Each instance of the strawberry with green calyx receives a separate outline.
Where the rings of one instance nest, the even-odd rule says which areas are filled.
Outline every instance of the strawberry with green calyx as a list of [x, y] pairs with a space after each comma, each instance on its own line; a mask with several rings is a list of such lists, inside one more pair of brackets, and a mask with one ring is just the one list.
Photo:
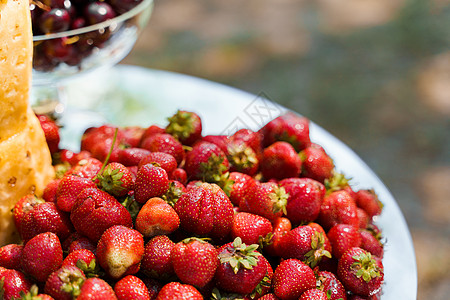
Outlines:
[[266, 294], [261, 297], [257, 299], [261, 300], [279, 300], [279, 298], [274, 295], [276, 294], [270, 293]]
[[74, 266], [66, 266], [60, 268], [54, 272], [50, 275], [45, 283], [44, 292], [49, 295], [56, 299], [68, 299], [66, 300], [74, 299], [80, 295], [80, 291], [81, 287], [85, 281], [86, 277], [82, 271], [78, 268]]
[[175, 273], [181, 282], [192, 285], [199, 288], [205, 287], [212, 279], [219, 264], [218, 253], [214, 246], [203, 239], [193, 237], [182, 240], [175, 245], [171, 252], [171, 260]]
[[111, 278], [118, 279], [123, 276], [137, 273], [140, 267], [140, 263], [144, 254], [144, 242], [142, 234], [136, 230], [120, 225], [116, 225], [107, 229], [102, 235], [97, 246], [96, 256], [99, 264]]
[[215, 280], [217, 287], [226, 291], [245, 295], [253, 292], [267, 274], [267, 268], [266, 259], [257, 250], [259, 246], [257, 244], [247, 245], [238, 237], [231, 243], [226, 244], [219, 248], [218, 252], [219, 254], [220, 264], [216, 271]]
[[340, 172], [332, 171], [332, 176], [324, 180], [324, 183], [327, 193], [328, 194], [332, 192], [341, 190], [345, 190], [350, 187], [350, 180], [352, 180], [348, 178], [342, 173], [338, 173]]
[[97, 242], [104, 231], [114, 225], [122, 225], [131, 228], [133, 225], [131, 215], [124, 206], [108, 193], [97, 188], [86, 188], [78, 196], [76, 201], [71, 211], [70, 218], [77, 232], [87, 237], [93, 242]]
[[286, 217], [294, 224], [300, 224], [314, 221], [318, 217], [323, 198], [325, 194], [325, 189], [324, 185], [317, 181], [309, 178], [288, 178], [279, 182], [279, 185], [282, 186], [289, 195], [286, 207]]
[[163, 286], [157, 295], [156, 300], [175, 300], [173, 299], [182, 300], [202, 300], [204, 299], [201, 293], [193, 286], [188, 284], [184, 284], [177, 282], [170, 282]]
[[325, 196], [322, 202], [318, 219], [319, 223], [327, 230], [337, 224], [346, 224], [359, 228], [359, 221], [354, 200], [348, 192], [344, 190], [339, 190], [330, 193]]
[[261, 133], [257, 132], [255, 132], [249, 129], [244, 128], [237, 131], [232, 135], [229, 138], [230, 142], [242, 142], [253, 150], [258, 157], [260, 157], [262, 153], [263, 149], [262, 144], [263, 137]]
[[240, 211], [248, 212], [262, 216], [272, 221], [280, 217], [284, 214], [286, 214], [286, 210], [287, 200], [289, 196], [286, 192], [284, 188], [273, 182], [263, 182], [251, 186], [240, 203], [239, 206]]
[[116, 295], [119, 300], [151, 300], [148, 289], [144, 282], [139, 278], [133, 275], [127, 275], [118, 281], [114, 286], [114, 291]]
[[141, 147], [148, 150], [152, 152], [163, 152], [172, 155], [176, 160], [178, 165], [181, 164], [184, 159], [185, 155], [185, 150], [181, 142], [177, 140], [174, 136], [166, 133], [155, 134], [150, 136], [142, 141]]
[[126, 209], [130, 214], [131, 217], [134, 223], [139, 212], [141, 208], [142, 204], [139, 203], [135, 200], [134, 195], [130, 194], [126, 197], [120, 202]]
[[196, 113], [185, 111], [179, 110], [172, 117], [168, 118], [169, 124], [166, 126], [165, 131], [170, 134], [177, 138], [182, 144], [187, 145], [192, 145], [201, 138], [202, 128], [202, 123], [200, 117]]
[[32, 283], [23, 272], [17, 270], [0, 267], [0, 299], [10, 300], [17, 299], [23, 294], [27, 293], [31, 289]]
[[100, 268], [96, 262], [96, 258], [95, 254], [91, 251], [86, 249], [81, 249], [70, 252], [64, 260], [63, 259], [62, 267], [69, 266], [75, 266], [79, 268], [83, 272], [86, 277], [94, 277], [98, 276], [100, 272]]
[[239, 212], [234, 215], [233, 221], [233, 225], [231, 231], [231, 236], [233, 239], [238, 237], [241, 238], [242, 242], [246, 244], [259, 244], [260, 248], [264, 247], [271, 242], [273, 228], [271, 223], [268, 219], [261, 216], [249, 213], [243, 212]]
[[134, 182], [132, 174], [127, 167], [120, 163], [112, 162], [107, 164], [105, 168], [101, 172], [96, 175], [95, 180], [98, 187], [103, 190], [116, 197], [122, 197], [128, 194], [129, 191], [133, 189], [134, 185]]
[[334, 273], [327, 271], [319, 271], [316, 276], [317, 278], [317, 288], [325, 292], [328, 296], [328, 300], [346, 300], [347, 298], [346, 290], [340, 281], [339, 281]]
[[233, 207], [231, 202], [223, 190], [217, 184], [202, 183], [198, 186], [193, 186], [186, 191], [179, 199], [174, 206], [174, 208], [180, 219], [180, 228], [191, 234], [201, 236], [206, 236], [220, 240], [226, 238], [231, 230], [234, 212]]
[[94, 178], [101, 169], [103, 165], [103, 163], [99, 160], [95, 158], [91, 157], [79, 161], [78, 163], [64, 173], [64, 176], [72, 175], [90, 179]]
[[149, 163], [142, 166], [138, 171], [135, 182], [134, 191], [135, 200], [140, 203], [145, 203], [149, 199], [155, 197], [160, 197], [166, 193], [169, 187], [169, 181], [167, 173], [164, 169], [158, 166]]
[[45, 282], [49, 275], [61, 267], [63, 259], [63, 253], [60, 241], [56, 234], [49, 232], [43, 233], [37, 235], [28, 241], [23, 248], [21, 265], [24, 272], [39, 282]]
[[187, 190], [184, 185], [180, 182], [176, 180], [170, 180], [169, 183], [169, 188], [167, 191], [161, 198], [165, 201], [173, 207], [178, 200]]
[[302, 176], [314, 179], [322, 183], [333, 176], [334, 164], [333, 160], [328, 155], [322, 147], [316, 144], [312, 144], [312, 145], [306, 148], [299, 153], [300, 158], [302, 161], [302, 169], [301, 174]]
[[142, 207], [139, 212], [136, 218], [135, 224], [135, 228], [146, 238], [152, 237], [156, 235], [164, 235], [169, 234], [175, 231], [179, 227], [180, 221], [178, 215], [172, 206], [162, 199], [157, 197], [149, 199]]
[[384, 277], [384, 268], [381, 259], [376, 259], [367, 251], [358, 247], [354, 247], [345, 252], [339, 260], [337, 272], [337, 276], [347, 290], [359, 295], [368, 296], [375, 294], [381, 289]]
[[104, 280], [99, 278], [94, 277], [92, 278], [88, 278], [81, 287], [80, 291], [80, 295], [75, 299], [80, 300], [103, 299], [113, 300], [117, 300], [117, 297], [114, 292], [113, 288]]
[[252, 175], [256, 174], [259, 168], [260, 161], [257, 154], [253, 149], [241, 141], [230, 141], [227, 145], [227, 153], [226, 151], [227, 158], [230, 164], [230, 171], [235, 172], [239, 172], [247, 174]]
[[21, 270], [21, 265], [20, 267], [23, 248], [23, 245], [15, 244], [9, 244], [0, 248], [0, 267], [2, 267], [8, 269], [15, 269], [19, 271]]
[[294, 177], [298, 177], [301, 172], [302, 162], [300, 158], [294, 148], [289, 143], [280, 141], [275, 143], [264, 149], [262, 159], [260, 165], [261, 171], [263, 176], [266, 180], [275, 179], [280, 180], [285, 178]]
[[339, 259], [347, 250], [353, 247], [359, 247], [361, 244], [361, 239], [360, 234], [357, 227], [345, 224], [337, 224], [328, 231], [327, 236], [330, 242], [332, 248], [332, 252], [333, 256]]
[[308, 225], [298, 226], [287, 233], [280, 239], [277, 253], [284, 259], [295, 258], [305, 263], [311, 267], [315, 267], [324, 257], [331, 258], [331, 246], [325, 233], [323, 233]]
[[299, 260], [295, 259], [288, 259], [283, 261], [276, 267], [272, 280], [272, 287], [275, 295], [282, 300], [291, 300], [298, 299], [301, 295], [303, 293], [308, 290], [316, 287], [316, 279], [313, 271], [310, 267]]
[[41, 293], [39, 293], [39, 289], [37, 285], [33, 284], [30, 289], [27, 293], [21, 292], [20, 295], [21, 296], [20, 299], [23, 300], [55, 300], [54, 298], [47, 294]]
[[170, 238], [164, 235], [154, 237], [146, 244], [144, 250], [144, 254], [141, 263], [141, 271], [148, 277], [160, 280], [166, 281], [170, 280], [175, 277], [175, 273], [173, 267], [171, 259], [171, 252], [175, 244]]

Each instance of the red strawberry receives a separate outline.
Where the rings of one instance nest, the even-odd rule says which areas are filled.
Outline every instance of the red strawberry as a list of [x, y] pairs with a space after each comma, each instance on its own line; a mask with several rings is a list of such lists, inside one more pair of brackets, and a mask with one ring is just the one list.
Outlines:
[[302, 165], [302, 161], [293, 147], [289, 143], [285, 142], [276, 142], [263, 150], [263, 157], [261, 163], [261, 171], [265, 179], [276, 179], [280, 180], [285, 178], [294, 177], [298, 177], [300, 174]]
[[339, 259], [347, 250], [353, 247], [359, 247], [361, 243], [360, 235], [357, 227], [345, 224], [337, 224], [328, 231], [327, 235], [332, 247], [332, 252], [333, 256]]
[[118, 162], [128, 167], [131, 166], [137, 166], [142, 159], [146, 156], [151, 153], [150, 151], [145, 149], [139, 148], [126, 148], [124, 149], [120, 149], [118, 153]]
[[230, 137], [231, 142], [232, 141], [241, 141], [245, 143], [248, 147], [252, 148], [255, 153], [259, 156], [262, 154], [262, 149], [263, 151], [262, 145], [263, 137], [261, 133], [259, 132], [255, 132], [249, 129], [244, 128], [237, 131]]
[[51, 274], [50, 275], [45, 283], [44, 292], [49, 295], [56, 299], [67, 300], [75, 299], [76, 297], [80, 295], [80, 289], [86, 279], [86, 277], [82, 271], [78, 268], [74, 266], [66, 266], [60, 268]]
[[289, 112], [271, 121], [258, 131], [263, 135], [263, 142], [264, 148], [278, 141], [284, 141], [290, 143], [294, 147], [297, 152], [302, 150], [311, 144], [309, 133], [309, 121], [308, 119], [290, 112]]
[[248, 246], [242, 242], [240, 238], [236, 238], [233, 242], [224, 245], [218, 249], [220, 264], [217, 269], [215, 276], [216, 285], [223, 290], [244, 295], [252, 293], [264, 278], [267, 274], [267, 263], [265, 258], [257, 251], [258, 245], [254, 244]]
[[168, 176], [166, 172], [163, 168], [156, 166], [152, 164], [146, 164], [141, 167], [138, 172], [136, 177], [135, 184], [135, 200], [140, 203], [145, 203], [149, 199], [155, 197], [159, 197], [166, 193], [169, 187], [169, 181]]
[[61, 179], [56, 192], [56, 204], [59, 209], [66, 212], [71, 212], [72, 208], [76, 201], [77, 197], [80, 192], [86, 188], [95, 188], [96, 186], [94, 182], [90, 178], [86, 178], [73, 175], [65, 176]]
[[138, 214], [136, 218], [135, 224], [135, 228], [146, 238], [152, 237], [156, 235], [162, 235], [169, 234], [175, 231], [179, 227], [180, 221], [178, 215], [172, 207], [167, 202], [160, 198], [156, 197], [150, 199], [143, 205]]
[[114, 291], [116, 295], [119, 300], [151, 300], [150, 295], [147, 287], [141, 279], [133, 275], [127, 275], [116, 283], [114, 287]]
[[157, 296], [155, 300], [202, 300], [204, 299], [200, 292], [191, 285], [186, 284], [182, 284], [178, 282], [170, 282], [163, 286]]
[[261, 216], [249, 213], [244, 212], [240, 212], [235, 214], [233, 220], [233, 225], [231, 231], [231, 237], [233, 238], [240, 237], [243, 243], [248, 244], [254, 244], [265, 245], [271, 241], [272, 235], [272, 225], [268, 219]]
[[39, 198], [32, 194], [28, 194], [19, 199], [16, 203], [12, 211], [13, 213], [13, 217], [14, 223], [18, 232], [21, 232], [22, 224], [22, 220], [25, 215], [30, 211], [34, 209], [34, 207], [40, 204], [45, 202], [43, 199]]
[[326, 196], [323, 200], [318, 220], [325, 229], [329, 229], [337, 224], [346, 224], [358, 227], [359, 223], [358, 217], [356, 211], [356, 206], [352, 198], [349, 193], [343, 190], [332, 192]]
[[175, 273], [182, 283], [189, 284], [197, 287], [202, 288], [212, 280], [219, 263], [217, 250], [209, 243], [203, 240], [196, 238], [187, 238], [182, 241], [177, 243], [173, 248], [171, 252], [171, 260]]
[[59, 148], [60, 136], [59, 131], [59, 127], [54, 120], [49, 117], [46, 115], [37, 115], [39, 121], [45, 136], [46, 141], [51, 154], [53, 154], [57, 152]]
[[81, 141], [81, 150], [85, 150], [90, 152], [92, 156], [101, 161], [105, 160], [110, 150], [113, 145], [114, 136], [117, 129], [117, 137], [114, 144], [113, 150], [110, 157], [110, 162], [114, 161], [118, 161], [119, 146], [124, 138], [124, 134], [122, 130], [113, 126], [108, 125], [104, 125], [99, 127], [88, 128], [83, 135]]
[[89, 278], [85, 281], [80, 290], [80, 295], [75, 299], [80, 300], [89, 300], [104, 299], [113, 300], [117, 299], [113, 289], [107, 282], [99, 278], [93, 277], [94, 278]]
[[169, 177], [169, 179], [178, 181], [182, 183], [184, 186], [187, 182], [187, 174], [185, 170], [181, 168], [176, 168]]
[[331, 258], [331, 246], [325, 233], [323, 233], [308, 225], [300, 226], [293, 229], [280, 238], [277, 252], [283, 259], [294, 258], [299, 259], [313, 268], [325, 257]]
[[369, 216], [371, 218], [380, 214], [381, 214], [383, 206], [382, 202], [379, 200], [374, 190], [358, 190], [356, 193], [355, 201], [357, 206], [363, 209]]
[[[141, 143], [142, 145], [142, 141], [151, 136], [156, 134], [160, 134], [165, 133], [165, 129], [160, 127], [156, 125], [150, 125], [149, 127], [145, 129], [141, 138]], [[142, 147], [141, 144], [140, 147]]]
[[79, 194], [70, 214], [70, 218], [76, 230], [81, 234], [86, 236], [94, 242], [98, 241], [105, 230], [114, 225], [123, 225], [131, 228], [133, 224], [130, 214], [125, 207], [112, 196], [109, 194], [96, 188], [86, 188]]
[[359, 228], [364, 229], [368, 227], [370, 222], [371, 222], [371, 218], [369, 216], [364, 210], [358, 207], [357, 206], [356, 211], [359, 222]]
[[185, 156], [185, 152], [184, 151], [183, 146], [176, 138], [169, 134], [163, 133], [159, 133], [161, 134], [156, 134], [152, 135], [145, 139], [141, 143], [141, 147], [148, 150], [152, 152], [163, 152], [172, 155], [176, 160], [178, 165], [182, 162]]
[[201, 180], [213, 183], [218, 183], [222, 181], [222, 177], [229, 169], [229, 163], [224, 152], [216, 145], [208, 142], [201, 142], [195, 145], [194, 145], [191, 151], [187, 153], [184, 169], [187, 173], [190, 180]]
[[342, 284], [337, 278], [334, 273], [333, 273], [326, 271], [319, 271], [317, 278], [318, 288], [323, 291], [329, 295], [329, 300], [340, 300], [338, 299], [346, 300], [346, 293], [345, 289]]
[[137, 273], [139, 270], [139, 266], [144, 253], [144, 241], [142, 235], [136, 230], [120, 225], [116, 225], [107, 229], [102, 235], [98, 243], [96, 255], [100, 266], [101, 266], [110, 277], [117, 279], [123, 276]]
[[201, 140], [202, 142], [206, 142], [210, 143], [215, 144], [225, 153], [227, 152], [227, 145], [229, 142], [229, 137], [225, 135], [206, 135], [208, 136], [204, 136]]
[[381, 241], [381, 237], [378, 233], [377, 235], [373, 230], [369, 230], [363, 229], [359, 231], [361, 242], [360, 247], [365, 250], [370, 252], [371, 254], [380, 258], [382, 258], [384, 254], [384, 245]]
[[334, 168], [334, 164], [332, 159], [328, 155], [322, 147], [316, 144], [312, 144], [311, 146], [306, 148], [299, 153], [300, 157], [302, 161], [302, 170], [301, 174], [305, 177], [311, 178], [323, 183], [327, 179], [332, 177]]
[[32, 285], [32, 282], [28, 280], [24, 273], [17, 270], [0, 267], [0, 293], [1, 299], [9, 300], [18, 299], [21, 297], [21, 293], [27, 293], [30, 289]]
[[177, 162], [173, 156], [169, 154], [162, 152], [150, 152], [149, 154], [142, 158], [142, 159], [138, 164], [139, 168], [146, 164], [150, 164], [149, 163], [162, 168], [166, 171], [167, 174], [172, 174], [177, 167]]
[[96, 182], [100, 189], [101, 189], [116, 197], [122, 197], [128, 194], [129, 191], [133, 189], [134, 185], [134, 180], [131, 172], [122, 164], [116, 162], [112, 162], [107, 164], [103, 171], [99, 172], [96, 176]]
[[67, 248], [66, 248], [69, 254], [74, 251], [84, 249], [91, 251], [94, 253], [95, 253], [96, 249], [96, 244], [92, 242], [89, 238], [82, 236], [81, 236], [77, 238], [78, 239], [72, 241]]
[[60, 241], [56, 234], [49, 232], [47, 233], [42, 233], [37, 235], [28, 241], [23, 248], [21, 264], [24, 272], [40, 282], [45, 282], [50, 274], [61, 267], [63, 259], [63, 253]]
[[95, 254], [91, 251], [86, 249], [81, 249], [70, 252], [64, 260], [61, 267], [72, 266], [79, 268], [87, 277], [92, 277], [97, 276], [99, 272], [99, 268], [96, 262], [96, 258]]
[[250, 188], [251, 186], [256, 184], [256, 181], [250, 176], [249, 175], [237, 172], [231, 172], [229, 176], [229, 178], [233, 183], [231, 187], [230, 193], [229, 197], [231, 202], [236, 206], [239, 206], [239, 204], [244, 197], [246, 193]]
[[252, 185], [248, 190], [243, 199], [240, 201], [239, 206], [240, 211], [248, 212], [262, 216], [272, 221], [282, 216], [286, 211], [286, 207], [288, 196], [285, 191], [285, 189], [272, 182], [265, 182], [258, 184]]
[[42, 197], [46, 202], [56, 202], [56, 194], [59, 184], [61, 180], [60, 178], [56, 178], [54, 179], [48, 183], [44, 189]]
[[291, 300], [298, 299], [302, 293], [310, 289], [315, 288], [316, 284], [315, 276], [313, 270], [307, 265], [296, 259], [289, 259], [282, 261], [276, 268], [272, 280], [272, 287], [275, 295], [282, 300]]
[[289, 232], [292, 228], [291, 222], [287, 218], [281, 217], [276, 219], [273, 223], [273, 230], [272, 234], [271, 243], [267, 245], [264, 249], [265, 253], [266, 253], [273, 256], [279, 256], [278, 251], [281, 238], [282, 237]]
[[233, 219], [233, 206], [229, 199], [221, 188], [215, 184], [203, 183], [198, 186], [194, 186], [181, 196], [175, 204], [174, 208], [180, 219], [180, 227], [187, 232], [201, 236], [207, 235], [213, 238], [221, 239], [226, 237], [231, 230]]
[[315, 180], [307, 178], [288, 178], [290, 179], [285, 179], [279, 182], [280, 186], [284, 187], [286, 192], [289, 196], [287, 200], [286, 211], [286, 216], [292, 223], [297, 224], [311, 222], [317, 218], [320, 212], [320, 209], [325, 192], [325, 188], [323, 184]]
[[166, 235], [162, 235], [153, 237], [145, 246], [143, 258], [141, 262], [141, 270], [148, 276], [152, 278], [158, 279], [167, 280], [171, 278], [175, 275], [171, 259], [171, 252], [175, 244]]
[[168, 118], [169, 122], [165, 129], [166, 132], [172, 135], [178, 139], [182, 144], [187, 145], [192, 145], [201, 138], [202, 128], [202, 123], [200, 117], [196, 113], [192, 112], [178, 110], [172, 117]]
[[70, 234], [72, 232], [73, 228], [68, 216], [56, 207], [55, 203], [51, 202], [45, 202], [37, 205], [23, 217], [22, 221], [20, 234], [25, 242], [40, 233], [49, 232], [54, 232], [62, 240], [66, 239]]
[[276, 294], [270, 293], [266, 294], [261, 297], [257, 299], [261, 300], [279, 300], [279, 298], [274, 295]]
[[126, 145], [129, 147], [138, 147], [140, 143], [140, 141], [146, 129], [143, 128], [139, 126], [128, 126], [121, 129], [123, 133], [122, 144]]
[[347, 290], [359, 295], [368, 296], [375, 294], [381, 289], [384, 277], [384, 268], [381, 259], [375, 260], [369, 252], [358, 247], [354, 247], [345, 252], [339, 260], [337, 272], [337, 276]]
[[172, 206], [176, 205], [175, 204], [178, 200], [187, 190], [185, 186], [180, 182], [176, 180], [170, 180], [169, 183], [169, 188], [168, 190], [161, 198]]
[[90, 157], [92, 158], [88, 158], [81, 160], [75, 165], [64, 173], [64, 176], [73, 175], [85, 178], [92, 179], [99, 172], [103, 165], [101, 161], [95, 158]]
[[227, 144], [227, 151], [225, 152], [228, 160], [230, 164], [230, 170], [234, 172], [239, 172], [247, 174], [252, 175], [256, 174], [259, 168], [260, 162], [260, 158], [256, 152], [244, 142], [239, 140], [230, 140]]
[[49, 295], [41, 293], [39, 293], [39, 289], [37, 285], [32, 285], [30, 289], [27, 293], [22, 294], [20, 299], [42, 300], [55, 300], [54, 298]]
[[66, 149], [64, 149], [59, 152], [59, 158], [62, 163], [69, 163], [70, 166], [74, 166], [78, 164], [80, 160], [86, 159], [92, 157], [91, 153], [88, 151], [81, 151], [77, 153]]
[[326, 293], [321, 290], [314, 288], [313, 288], [306, 291], [302, 294], [298, 300], [329, 300]]
[[10, 269], [21, 270], [21, 262], [23, 247], [23, 245], [13, 244], [9, 244], [0, 248], [0, 267], [7, 268], [5, 269]]

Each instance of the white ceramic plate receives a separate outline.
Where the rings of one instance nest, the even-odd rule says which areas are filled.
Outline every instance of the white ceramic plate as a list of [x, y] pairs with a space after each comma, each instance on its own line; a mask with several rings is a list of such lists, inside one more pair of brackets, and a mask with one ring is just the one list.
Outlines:
[[[172, 115], [178, 109], [193, 110], [201, 116], [204, 127], [204, 134], [227, 134], [244, 127], [256, 130], [269, 121], [287, 110], [261, 95], [253, 95], [240, 90], [202, 79], [175, 73], [146, 69], [138, 67], [119, 65], [101, 76], [97, 73], [73, 82], [68, 87], [68, 103], [65, 124], [72, 124], [63, 129], [62, 145], [70, 149], [78, 150], [81, 133], [88, 126], [94, 126], [107, 122], [119, 125], [133, 125], [148, 126], [152, 124], [167, 125], [166, 118]], [[417, 289], [417, 270], [412, 240], [404, 218], [395, 200], [387, 188], [368, 166], [347, 146], [316, 124], [311, 123], [310, 134], [313, 141], [323, 146], [334, 160], [337, 170], [352, 178], [352, 183], [356, 189], [365, 188], [373, 188], [384, 205], [384, 210], [377, 222], [387, 240], [383, 262], [385, 269], [385, 282], [382, 299], [416, 299]]]

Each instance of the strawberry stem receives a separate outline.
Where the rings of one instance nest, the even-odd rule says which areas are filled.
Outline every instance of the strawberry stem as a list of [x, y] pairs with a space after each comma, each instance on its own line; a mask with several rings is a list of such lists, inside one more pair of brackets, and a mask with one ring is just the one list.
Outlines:
[[114, 148], [118, 133], [118, 128], [115, 128], [115, 130], [113, 138], [112, 144], [106, 157], [99, 172], [98, 172], [96, 176], [94, 176], [92, 180], [94, 181], [97, 179], [98, 175], [98, 174], [102, 174], [105, 168], [108, 163]]

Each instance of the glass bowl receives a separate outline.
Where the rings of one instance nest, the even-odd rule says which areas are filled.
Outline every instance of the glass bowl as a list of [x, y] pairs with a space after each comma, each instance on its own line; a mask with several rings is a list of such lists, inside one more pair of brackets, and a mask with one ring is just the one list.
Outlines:
[[74, 30], [33, 36], [33, 64], [31, 105], [36, 113], [44, 113], [57, 115], [62, 114], [65, 108], [65, 87], [66, 81], [74, 77], [103, 68], [109, 68], [121, 61], [132, 49], [140, 33], [147, 23], [153, 10], [153, 0], [144, 0], [125, 13], [106, 21]]

